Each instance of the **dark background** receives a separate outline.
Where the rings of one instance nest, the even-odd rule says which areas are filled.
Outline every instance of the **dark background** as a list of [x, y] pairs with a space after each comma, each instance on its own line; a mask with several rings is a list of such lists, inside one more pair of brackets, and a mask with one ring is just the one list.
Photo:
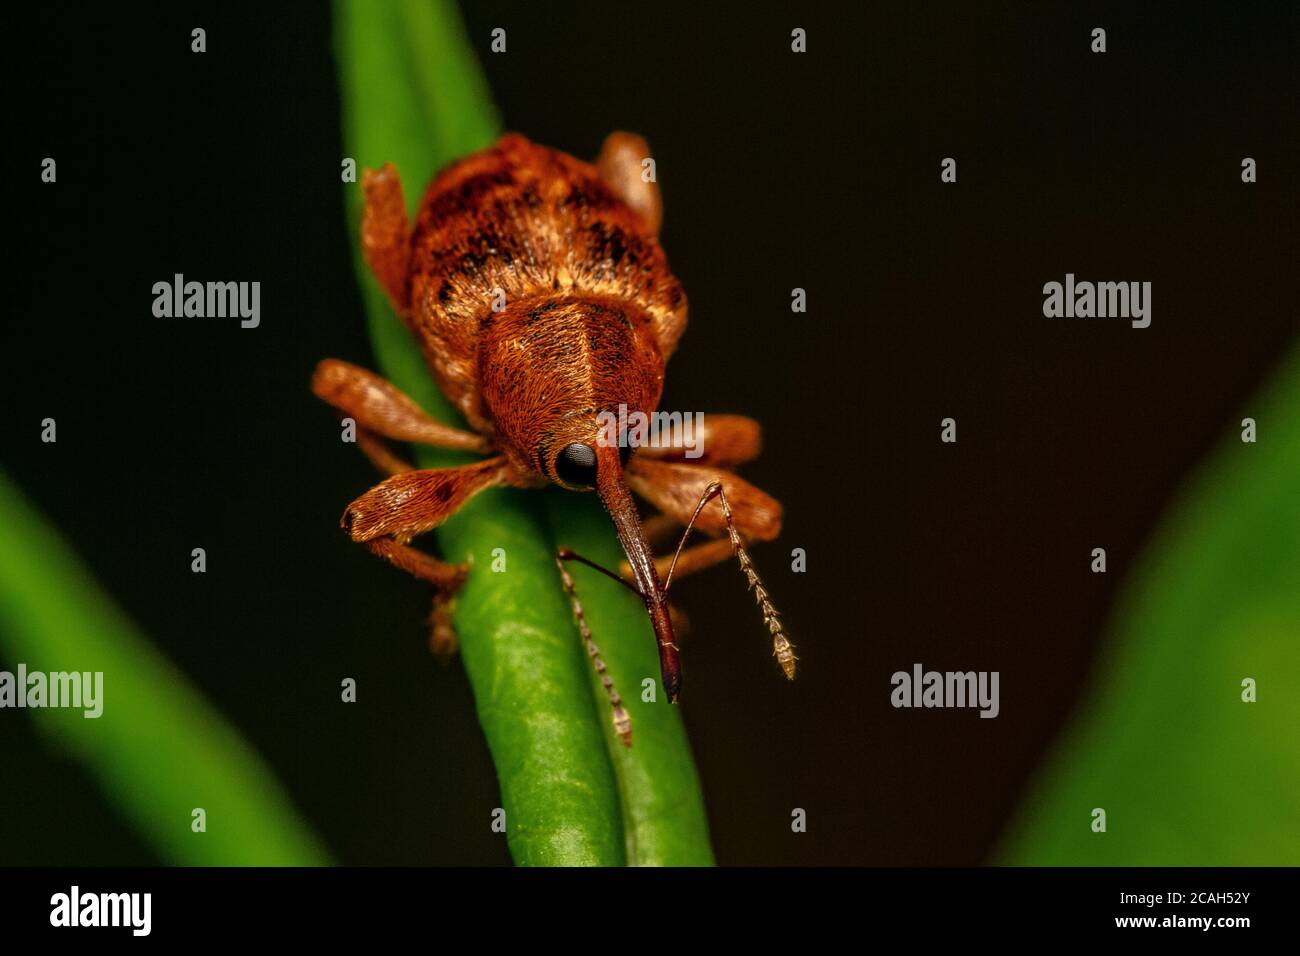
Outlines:
[[[466, 20], [508, 128], [587, 158], [613, 128], [641, 131], [654, 148], [665, 202], [664, 246], [691, 299], [691, 326], [669, 368], [666, 408], [750, 413], [765, 424], [766, 452], [744, 474], [786, 504], [783, 538], [754, 552], [804, 659], [801, 679], [788, 687], [773, 665], [740, 574], [725, 565], [674, 588], [692, 619], [684, 708], [721, 864], [959, 864], [986, 861], [1032, 772], [1083, 688], [1117, 585], [1191, 466], [1242, 418], [1243, 404], [1296, 333], [1296, 25], [1232, 3], [1217, 11], [970, 4], [964, 11], [834, 8], [765, 13], [717, 4], [590, 5], [473, 3]], [[504, 842], [486, 826], [497, 785], [461, 667], [438, 667], [425, 647], [426, 590], [349, 543], [336, 526], [343, 505], [375, 480], [306, 386], [314, 362], [331, 355], [372, 366], [342, 212], [337, 88], [325, 5], [7, 12], [10, 124], [10, 268], [3, 332], [3, 466], [62, 531], [135, 620], [255, 744], [343, 863], [508, 863]], [[154, 863], [84, 770], [44, 747], [25, 718], [1, 719], [0, 863]], [[1002, 715], [891, 709], [889, 675], [918, 661], [928, 668], [1001, 671]], [[261, 281], [263, 322], [153, 319], [151, 285], [173, 275]], [[1153, 282], [1153, 324], [1042, 318], [1042, 285], [1069, 272], [1083, 279]], [[337, 703], [342, 675], [359, 679], [362, 704]], [[58, 186], [39, 184], [41, 157], [58, 158]], [[1107, 547], [1111, 573], [1089, 574], [1089, 551]], [[509, 54], [487, 54], [494, 26], [508, 29]], [[938, 442], [942, 417], [958, 419], [958, 445]], [[1109, 53], [1089, 53], [1091, 27], [1107, 28]], [[808, 29], [809, 53], [788, 52], [792, 27]], [[958, 158], [958, 184], [940, 184], [939, 161]], [[808, 573], [789, 573], [790, 548], [808, 549]], [[790, 833], [791, 807], [809, 811], [809, 833]], [[189, 572], [193, 546], [208, 549], [208, 574]], [[43, 417], [58, 419], [58, 444], [39, 443]], [[206, 27], [208, 53], [188, 52], [192, 27]], [[1240, 183], [1242, 157], [1259, 161], [1259, 183]], [[809, 313], [790, 314], [794, 286], [808, 289]]]

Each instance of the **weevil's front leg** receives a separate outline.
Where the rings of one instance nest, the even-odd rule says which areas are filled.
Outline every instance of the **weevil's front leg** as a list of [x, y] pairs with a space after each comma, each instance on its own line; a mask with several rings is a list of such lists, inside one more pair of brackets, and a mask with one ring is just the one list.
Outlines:
[[481, 435], [442, 424], [433, 419], [411, 399], [385, 379], [361, 367], [336, 359], [326, 359], [319, 363], [313, 376], [311, 386], [316, 395], [355, 420], [363, 428], [390, 439], [420, 443], [448, 449], [484, 452], [489, 448], [487, 440]]
[[[759, 606], [773, 641], [773, 653], [788, 678], [794, 679], [797, 658], [778, 614], [745, 546], [746, 539], [771, 540], [779, 534], [781, 522], [781, 504], [736, 475], [716, 468], [632, 459], [627, 480], [634, 491], [686, 525], [674, 555], [656, 560], [656, 570], [662, 577], [665, 594], [674, 578], [709, 567], [734, 554]], [[710, 533], [725, 532], [726, 537], [685, 550], [686, 540], [695, 527]], [[621, 570], [626, 577], [630, 572], [625, 563]], [[693, 508], [686, 503], [695, 499]]]
[[649, 234], [653, 236], [658, 235], [662, 219], [662, 200], [657, 182], [647, 170], [644, 162], [652, 157], [648, 145], [642, 136], [626, 132], [613, 132], [605, 139], [596, 163], [601, 178], [619, 198], [636, 212]]
[[607, 694], [612, 708], [614, 726], [622, 743], [629, 748], [632, 744], [630, 716], [623, 704], [598, 648], [594, 642], [572, 579], [564, 562], [574, 560], [594, 568], [628, 587], [636, 594], [636, 588], [602, 567], [566, 548], [557, 549], [556, 562], [564, 588], [571, 602], [574, 617], [586, 651]]
[[488, 487], [509, 483], [511, 470], [502, 456], [455, 468], [409, 471], [389, 478], [352, 502], [346, 510], [341, 523], [353, 539], [393, 565], [430, 584], [436, 589], [431, 619], [431, 645], [436, 653], [448, 653], [455, 648], [454, 633], [451, 629], [448, 602], [461, 585], [469, 569], [467, 565], [443, 562], [409, 545], [411, 539], [440, 525], [474, 495]]
[[391, 163], [387, 163], [379, 170], [365, 170], [362, 177], [364, 204], [361, 227], [361, 245], [364, 259], [384, 290], [395, 311], [404, 318], [409, 314], [409, 277], [410, 231], [400, 177]]
[[311, 387], [314, 394], [357, 422], [357, 444], [378, 469], [390, 475], [411, 471], [411, 466], [389, 449], [380, 436], [395, 440], [415, 442], [444, 448], [481, 452], [488, 450], [488, 441], [480, 435], [445, 425], [431, 418], [411, 399], [383, 378], [358, 366], [337, 359], [327, 359], [319, 363], [313, 375]]

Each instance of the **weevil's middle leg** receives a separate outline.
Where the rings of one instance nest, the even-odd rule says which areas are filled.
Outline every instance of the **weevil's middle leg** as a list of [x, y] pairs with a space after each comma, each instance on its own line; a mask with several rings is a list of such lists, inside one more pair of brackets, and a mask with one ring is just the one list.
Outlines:
[[575, 560], [587, 565], [603, 573], [636, 592], [635, 588], [612, 573], [567, 548], [558, 548], [555, 561], [560, 573], [563, 586], [571, 602], [574, 618], [588, 655], [607, 694], [612, 708], [614, 727], [625, 747], [632, 747], [631, 719], [611, 678], [598, 648], [594, 642], [572, 578], [566, 566], [566, 561]]
[[451, 653], [455, 648], [455, 638], [450, 622], [450, 600], [463, 583], [469, 569], [468, 565], [441, 561], [409, 545], [411, 539], [436, 527], [457, 511], [469, 498], [488, 487], [508, 483], [511, 472], [504, 458], [497, 457], [461, 467], [404, 472], [389, 478], [352, 502], [345, 511], [341, 524], [353, 539], [396, 567], [432, 585], [436, 589], [431, 617], [431, 646], [435, 653]]

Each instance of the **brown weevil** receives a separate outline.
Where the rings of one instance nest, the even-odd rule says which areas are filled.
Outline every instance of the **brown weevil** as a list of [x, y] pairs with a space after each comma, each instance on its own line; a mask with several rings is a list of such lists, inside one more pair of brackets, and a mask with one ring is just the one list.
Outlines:
[[[773, 540], [781, 526], [781, 504], [728, 470], [758, 455], [761, 429], [753, 419], [734, 415], [705, 415], [698, 457], [692, 461], [682, 446], [632, 447], [603, 435], [603, 424], [620, 409], [651, 416], [659, 406], [665, 366], [686, 326], [687, 302], [658, 242], [662, 205], [655, 177], [642, 175], [649, 149], [638, 135], [613, 133], [593, 165], [511, 134], [440, 172], [426, 191], [413, 228], [409, 225], [400, 179], [391, 164], [363, 174], [364, 210], [360, 235], [365, 260], [419, 345], [439, 386], [474, 431], [437, 423], [394, 386], [369, 371], [338, 360], [322, 361], [313, 376], [313, 392], [357, 423], [357, 444], [388, 478], [347, 506], [342, 523], [351, 537], [394, 565], [434, 586], [434, 648], [453, 649], [447, 605], [469, 568], [436, 559], [410, 546], [411, 539], [440, 525], [476, 493], [491, 486], [539, 487], [552, 482], [570, 490], [596, 490], [610, 516], [627, 559], [619, 576], [562, 547], [555, 558], [583, 640], [608, 690], [620, 738], [630, 745], [630, 722], [593, 643], [565, 563], [571, 559], [594, 566], [632, 589], [643, 600], [657, 640], [665, 692], [676, 702], [682, 677], [666, 595], [672, 580], [735, 555], [761, 610], [779, 664], [789, 679], [796, 673], [793, 647], [745, 548], [748, 540]], [[415, 470], [395, 455], [384, 439], [478, 452], [489, 457], [460, 467]], [[684, 527], [674, 553], [655, 560], [648, 540]], [[642, 525], [631, 493], [649, 501], [660, 513]], [[693, 527], [715, 539], [683, 549]]]

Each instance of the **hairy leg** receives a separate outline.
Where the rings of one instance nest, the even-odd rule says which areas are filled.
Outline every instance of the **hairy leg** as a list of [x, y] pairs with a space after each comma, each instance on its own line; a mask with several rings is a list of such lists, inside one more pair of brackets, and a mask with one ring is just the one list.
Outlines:
[[441, 561], [409, 545], [411, 539], [436, 527], [452, 515], [473, 495], [486, 488], [508, 482], [509, 470], [504, 458], [497, 457], [461, 467], [403, 472], [387, 479], [351, 503], [343, 514], [342, 525], [354, 540], [364, 544], [370, 551], [396, 567], [430, 584], [434, 589], [434, 602], [430, 617], [432, 650], [443, 655], [455, 650], [455, 637], [450, 621], [449, 601], [462, 584], [469, 569], [467, 565]]
[[382, 377], [361, 367], [336, 359], [325, 359], [317, 365], [311, 384], [314, 394], [354, 420], [363, 428], [373, 433], [393, 440], [414, 442], [443, 448], [481, 452], [488, 450], [488, 443], [485, 438], [475, 433], [445, 425], [433, 419], [410, 398]]
[[400, 177], [391, 163], [387, 163], [379, 170], [365, 170], [362, 177], [364, 204], [361, 228], [361, 241], [363, 257], [383, 289], [394, 309], [400, 316], [407, 317], [409, 310], [409, 274], [410, 230]]
[[662, 218], [662, 202], [657, 182], [647, 177], [644, 161], [652, 157], [646, 140], [638, 135], [626, 132], [613, 132], [605, 139], [596, 163], [601, 178], [619, 198], [636, 212], [650, 235], [658, 236]]
[[702, 430], [692, 437], [695, 448], [689, 449], [681, 444], [663, 447], [641, 447], [636, 450], [637, 457], [653, 460], [731, 468], [757, 457], [761, 449], [761, 427], [758, 422], [745, 416], [725, 414], [705, 414], [702, 419]]

